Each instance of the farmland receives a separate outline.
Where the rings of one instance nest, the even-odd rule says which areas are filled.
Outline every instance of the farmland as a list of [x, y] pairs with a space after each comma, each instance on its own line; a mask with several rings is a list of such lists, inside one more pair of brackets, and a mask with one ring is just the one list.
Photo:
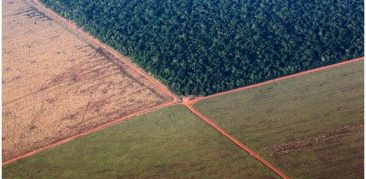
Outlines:
[[161, 92], [141, 75], [135, 73], [121, 61], [99, 46], [90, 42], [75, 32], [67, 28], [52, 17], [37, 9], [30, 0], [3, 0], [3, 7], [3, 122], [3, 160], [7, 160], [68, 137], [88, 130], [106, 123], [143, 110], [153, 108], [171, 101], [171, 97]]
[[363, 91], [364, 80], [363, 75], [363, 61], [361, 61], [280, 81], [241, 91], [200, 101], [193, 106], [211, 119], [229, 133], [256, 151], [270, 162], [278, 167], [291, 178], [363, 178], [363, 156], [364, 146], [363, 130], [364, 126], [363, 119], [364, 108], [363, 103], [364, 96]]
[[195, 1], [139, 1], [135, 0], [97, 1], [41, 0], [49, 9], [35, 0], [3, 0], [3, 23], [3, 139], [3, 173], [5, 178], [182, 178], [275, 178], [361, 178], [363, 174], [364, 129], [363, 58], [358, 58], [342, 63], [336, 63], [361, 56], [363, 51], [363, 17], [359, 15], [363, 10], [361, 1], [347, 0], [339, 3], [329, 0], [300, 1], [281, 0], [261, 2], [257, 1], [242, 2], [229, 0]]
[[188, 178], [272, 178], [277, 178], [272, 172], [246, 153], [241, 150], [203, 122], [195, 117], [182, 104], [152, 112], [135, 118], [104, 130], [75, 140], [58, 147], [8, 165], [3, 168], [3, 174], [5, 178], [41, 178], [45, 177], [60, 178], [175, 178], [184, 176]]

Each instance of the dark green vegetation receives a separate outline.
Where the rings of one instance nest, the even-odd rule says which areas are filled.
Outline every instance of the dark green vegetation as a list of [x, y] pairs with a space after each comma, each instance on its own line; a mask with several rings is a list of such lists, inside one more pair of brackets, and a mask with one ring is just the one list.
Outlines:
[[251, 0], [246, 1], [232, 0], [148, 0], [144, 1], [136, 0], [115, 0], [111, 1], [89, 0], [41, 0], [48, 6], [65, 17], [71, 19], [90, 33], [124, 54], [130, 56], [139, 65], [153, 74], [177, 94], [184, 94], [205, 95], [263, 81], [277, 77], [353, 58], [363, 56], [363, 0], [344, 0], [340, 1], [328, 0], [275, 0], [271, 1]]
[[4, 178], [163, 178], [184, 178], [276, 178], [276, 175], [264, 166], [200, 120], [192, 115], [185, 107], [180, 105], [157, 111], [141, 116], [104, 130], [75, 140], [53, 149], [48, 150], [24, 160], [19, 161], [3, 168]]
[[250, 147], [279, 168], [291, 178], [363, 178], [363, 155], [364, 151], [363, 144], [363, 125], [364, 114], [363, 93], [363, 61], [343, 66], [282, 81], [202, 101], [196, 104], [195, 107], [216, 122], [228, 132]]

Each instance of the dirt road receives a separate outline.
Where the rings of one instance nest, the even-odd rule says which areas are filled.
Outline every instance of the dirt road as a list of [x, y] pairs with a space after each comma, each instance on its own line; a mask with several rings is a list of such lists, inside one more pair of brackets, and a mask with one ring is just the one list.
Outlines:
[[247, 152], [275, 173], [279, 176], [285, 179], [286, 179], [290, 178], [288, 177], [282, 172], [274, 166], [260, 156], [249, 148], [243, 144], [237, 139], [233, 137], [233, 136], [229, 134], [223, 129], [207, 117], [200, 113], [200, 112], [191, 106], [193, 105], [192, 101], [188, 100], [184, 100], [182, 104], [186, 106], [189, 110], [201, 119], [219, 132], [224, 136], [230, 140], [238, 146]]

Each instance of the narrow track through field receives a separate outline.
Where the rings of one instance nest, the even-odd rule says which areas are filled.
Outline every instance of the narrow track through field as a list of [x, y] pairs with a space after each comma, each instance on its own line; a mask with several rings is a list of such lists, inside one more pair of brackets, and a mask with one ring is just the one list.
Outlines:
[[252, 156], [263, 164], [271, 170], [276, 174], [281, 177], [285, 179], [286, 179], [290, 178], [288, 177], [278, 169], [260, 156], [252, 150], [243, 144], [237, 139], [233, 137], [233, 136], [229, 134], [223, 129], [207, 117], [200, 113], [199, 111], [192, 107], [192, 103], [189, 102], [191, 101], [183, 101], [183, 105], [185, 105], [189, 110], [208, 124], [212, 127], [218, 131], [224, 136], [230, 140], [242, 149], [249, 153]]

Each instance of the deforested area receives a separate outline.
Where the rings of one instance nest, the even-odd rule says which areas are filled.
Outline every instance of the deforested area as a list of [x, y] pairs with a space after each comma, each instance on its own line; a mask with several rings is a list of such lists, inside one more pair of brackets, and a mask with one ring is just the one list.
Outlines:
[[36, 8], [30, 0], [3, 0], [3, 7], [3, 109], [2, 113], [3, 135], [3, 161], [13, 158], [49, 144], [131, 114], [163, 104], [171, 99], [150, 84], [141, 76], [134, 74], [126, 67], [116, 63], [115, 59], [100, 47], [90, 43], [62, 25], [44, 12]]
[[358, 57], [363, 56], [363, 1], [357, 0], [345, 0], [341, 1], [327, 0], [276, 0], [270, 1], [250, 0], [246, 1], [228, 0], [210, 0], [204, 1], [182, 0], [169, 1], [153, 0], [148, 1], [130, 0], [101, 1], [97, 0], [42, 0], [43, 3], [61, 15], [71, 20], [94, 36], [110, 45], [122, 53], [129, 56], [139, 65], [156, 76], [176, 93], [186, 95], [205, 95], [227, 90], [326, 65]]

